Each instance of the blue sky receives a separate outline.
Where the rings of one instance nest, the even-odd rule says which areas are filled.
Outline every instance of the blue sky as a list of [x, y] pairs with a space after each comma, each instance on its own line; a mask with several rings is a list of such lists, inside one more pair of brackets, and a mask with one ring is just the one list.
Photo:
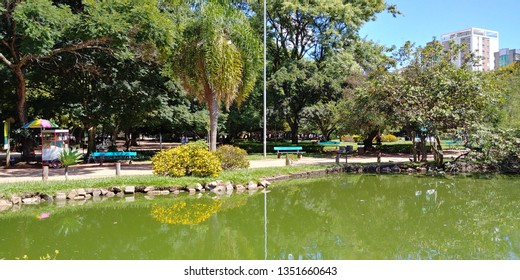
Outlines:
[[520, 49], [520, 0], [391, 0], [386, 2], [396, 4], [398, 9], [403, 13], [395, 18], [387, 13], [378, 14], [376, 21], [367, 23], [360, 31], [360, 36], [389, 47], [395, 44], [399, 48], [408, 40], [422, 47], [434, 37], [440, 39], [441, 34], [473, 27], [499, 31], [499, 48]]

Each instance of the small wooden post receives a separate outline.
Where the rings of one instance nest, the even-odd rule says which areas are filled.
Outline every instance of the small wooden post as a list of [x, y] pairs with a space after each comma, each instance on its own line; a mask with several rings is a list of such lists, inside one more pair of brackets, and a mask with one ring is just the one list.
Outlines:
[[381, 152], [379, 152], [377, 158], [377, 163], [380, 163], [381, 161]]
[[286, 154], [286, 160], [285, 158], [286, 164], [284, 165], [289, 166], [291, 165], [290, 160], [288, 154]]
[[338, 164], [340, 163], [340, 154], [338, 154], [340, 153], [336, 154], [336, 160], [335, 158], [336, 164]]
[[42, 174], [42, 179], [43, 181], [47, 181], [49, 173], [49, 166], [44, 165], [43, 167]]
[[116, 164], [116, 176], [120, 176], [121, 170], [121, 164], [122, 163], [118, 162]]
[[345, 156], [345, 163], [348, 164], [348, 154], [346, 151]]

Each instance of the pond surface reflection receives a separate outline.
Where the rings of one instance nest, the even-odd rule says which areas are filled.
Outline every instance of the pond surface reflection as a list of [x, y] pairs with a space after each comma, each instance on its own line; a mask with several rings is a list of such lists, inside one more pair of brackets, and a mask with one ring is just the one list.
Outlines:
[[24, 206], [21, 210], [0, 212], [0, 259], [16, 259], [26, 255], [31, 259], [36, 259], [59, 250], [58, 259], [233, 259], [337, 259], [341, 260], [360, 259], [518, 259], [520, 255], [520, 183], [519, 177], [467, 178], [442, 178], [384, 175], [339, 175], [299, 180], [276, 182], [267, 193], [260, 192], [218, 197], [207, 194], [197, 196], [157, 197], [153, 199], [113, 199], [97, 202], [88, 202], [83, 205], [50, 205]]

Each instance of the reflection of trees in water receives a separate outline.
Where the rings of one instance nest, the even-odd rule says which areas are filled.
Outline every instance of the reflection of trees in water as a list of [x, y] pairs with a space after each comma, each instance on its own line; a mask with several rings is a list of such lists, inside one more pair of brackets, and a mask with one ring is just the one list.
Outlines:
[[[160, 224], [161, 234], [155, 238], [163, 239], [169, 252], [168, 259], [258, 259], [261, 255], [256, 246], [260, 237], [251, 234], [250, 225], [255, 223], [258, 215], [263, 213], [255, 213], [258, 208], [249, 204], [250, 199], [257, 196], [244, 193], [228, 197], [210, 198], [212, 197], [189, 198], [183, 199], [187, 206], [177, 205], [175, 211], [184, 207], [184, 211], [193, 210], [197, 203], [204, 203], [207, 211], [200, 209], [192, 213], [203, 214], [197, 217], [172, 219], [173, 223]], [[160, 205], [156, 205], [150, 212], [155, 222], [161, 222], [152, 213], [161, 213], [171, 207], [173, 210], [172, 203], [161, 201]], [[204, 218], [207, 218], [197, 224], [192, 223], [198, 221]], [[212, 205], [218, 209], [214, 212], [209, 210], [213, 209]], [[187, 220], [191, 222], [179, 223]], [[157, 206], [161, 206], [159, 212]], [[181, 201], [176, 201], [177, 204]]]
[[222, 205], [221, 200], [209, 199], [203, 199], [197, 200], [189, 199], [175, 202], [167, 206], [157, 205], [153, 205], [151, 209], [151, 216], [156, 220], [161, 223], [181, 225], [196, 225], [206, 220], [218, 211]]
[[[514, 186], [517, 180], [506, 179], [440, 178], [408, 176], [381, 176], [364, 174], [310, 179], [299, 181], [276, 182], [267, 196], [268, 210], [268, 259], [517, 259], [520, 255], [520, 199], [520, 189]], [[36, 222], [33, 215], [29, 217], [35, 223], [26, 226], [17, 215], [10, 224], [21, 233], [11, 240], [23, 250], [18, 256], [28, 254], [38, 256], [40, 252], [30, 252], [35, 240], [45, 249], [44, 254], [58, 248], [63, 259], [264, 259], [264, 195], [250, 195], [245, 193], [211, 199], [208, 194], [199, 198], [184, 196], [172, 198], [157, 198], [152, 201], [137, 200], [131, 203], [104, 203], [83, 207], [72, 207], [70, 211], [53, 212], [51, 218]], [[221, 203], [216, 212], [197, 224], [161, 223], [150, 215], [153, 204], [167, 208], [181, 200], [193, 206], [197, 203], [216, 206], [216, 200]], [[53, 224], [53, 230], [41, 227], [42, 223]], [[81, 256], [72, 255], [75, 251], [80, 251]]]
[[[338, 178], [345, 187], [327, 187], [340, 184], [335, 181], [327, 185], [326, 181], [314, 180], [285, 182], [276, 188], [284, 193], [280, 196], [271, 196], [270, 205], [281, 206], [269, 213], [269, 242], [270, 258], [288, 258], [290, 253], [294, 257], [312, 258], [318, 252], [322, 252], [323, 259], [504, 259], [516, 258], [520, 254], [518, 233], [519, 223], [516, 218], [520, 211], [517, 199], [520, 192], [504, 189], [504, 184], [513, 184], [510, 180], [491, 180], [423, 178], [408, 176], [347, 175]], [[314, 248], [308, 244], [316, 244], [316, 248], [308, 257], [309, 248]]]
[[60, 219], [56, 224], [58, 229], [57, 230], [58, 235], [65, 236], [67, 236], [73, 233], [77, 233], [78, 232], [82, 229], [83, 225], [83, 217], [82, 217], [78, 215], [74, 215], [72, 216], [66, 216]]

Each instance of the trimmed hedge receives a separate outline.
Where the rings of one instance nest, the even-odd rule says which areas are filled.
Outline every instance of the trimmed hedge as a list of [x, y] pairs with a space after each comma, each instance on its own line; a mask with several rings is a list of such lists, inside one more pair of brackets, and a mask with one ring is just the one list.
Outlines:
[[[274, 146], [301, 146], [303, 150], [307, 153], [319, 153], [323, 152], [324, 146], [317, 144], [309, 143], [305, 143], [293, 144], [286, 142], [267, 142], [266, 148], [268, 153], [274, 153]], [[237, 146], [245, 150], [249, 153], [263, 153], [264, 149], [263, 143], [259, 142], [235, 142], [233, 145]]]
[[[381, 145], [380, 147], [380, 151], [384, 153], [395, 154], [395, 153], [399, 153], [412, 154], [412, 145], [413, 144], [410, 143], [406, 144], [401, 144]], [[427, 150], [430, 151], [430, 146], [428, 143], [427, 148]]]

